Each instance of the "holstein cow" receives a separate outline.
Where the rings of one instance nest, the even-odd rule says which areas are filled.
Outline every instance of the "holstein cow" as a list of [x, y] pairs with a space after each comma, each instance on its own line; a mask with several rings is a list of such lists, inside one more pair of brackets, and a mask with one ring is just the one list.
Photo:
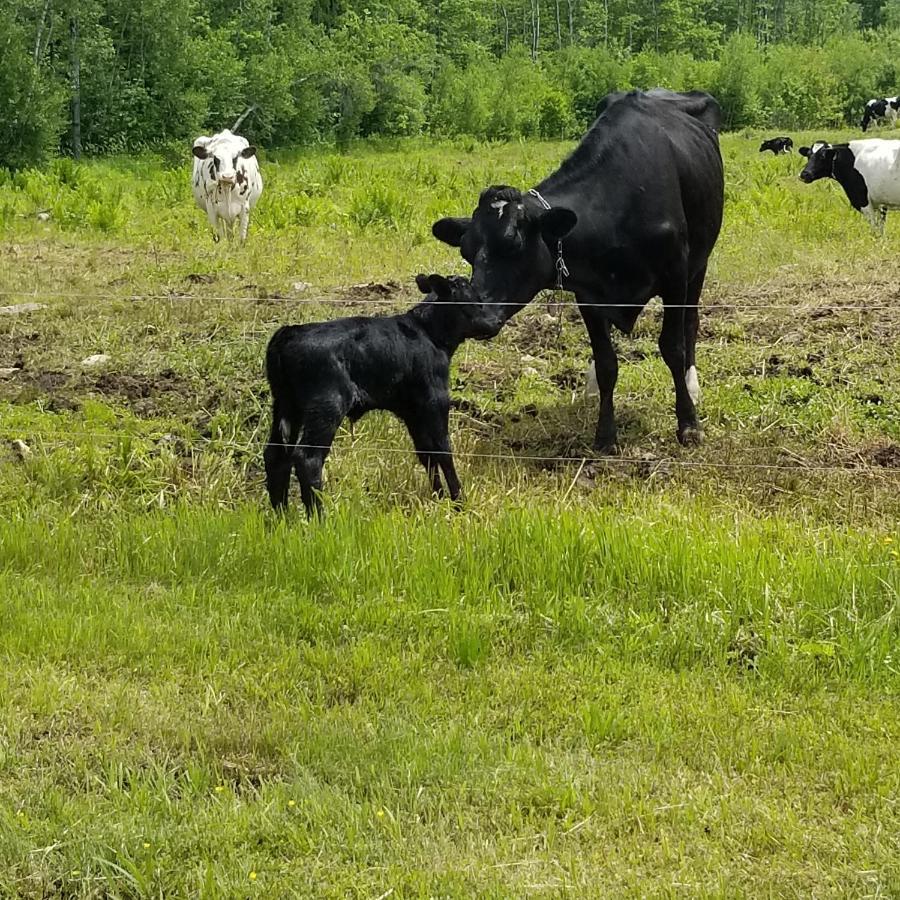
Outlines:
[[900, 142], [880, 139], [864, 139], [842, 144], [814, 143], [812, 147], [801, 147], [799, 152], [809, 160], [799, 176], [807, 184], [822, 178], [832, 178], [840, 184], [852, 206], [863, 214], [869, 222], [879, 233], [883, 233], [887, 210], [900, 208]]
[[860, 127], [864, 133], [870, 122], [881, 123], [888, 121], [895, 127], [900, 109], [900, 97], [895, 97], [870, 99], [866, 104]]
[[212, 137], [201, 136], [194, 141], [192, 152], [194, 157], [192, 182], [194, 198], [199, 208], [205, 211], [217, 242], [224, 236], [232, 238], [235, 220], [240, 220], [239, 233], [241, 243], [246, 240], [251, 209], [255, 206], [263, 190], [263, 183], [256, 155], [256, 149], [244, 138], [226, 129]]
[[759, 150], [760, 153], [767, 151], [771, 151], [774, 155], [792, 153], [793, 143], [791, 137], [784, 137], [778, 137], [766, 140], [761, 143]]
[[699, 299], [709, 258], [722, 222], [724, 181], [717, 134], [721, 119], [717, 102], [706, 93], [679, 94], [659, 90], [611, 94], [599, 105], [600, 114], [579, 145], [554, 173], [526, 193], [507, 185], [485, 188], [471, 217], [441, 219], [433, 224], [434, 236], [459, 250], [473, 268], [473, 285], [484, 301], [499, 304], [504, 322], [531, 301], [540, 290], [557, 286], [574, 293], [591, 341], [601, 404], [594, 443], [597, 449], [614, 452], [618, 441], [612, 400], [619, 367], [610, 332], [611, 324], [628, 334], [648, 300], [659, 294], [664, 306], [659, 348], [674, 378], [679, 441], [689, 444], [702, 438], [695, 407], [700, 395], [695, 359]]

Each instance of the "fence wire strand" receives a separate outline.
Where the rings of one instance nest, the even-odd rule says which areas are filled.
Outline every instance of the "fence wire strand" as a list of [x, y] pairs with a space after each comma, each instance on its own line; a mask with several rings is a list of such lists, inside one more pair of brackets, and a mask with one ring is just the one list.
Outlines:
[[[326, 305], [385, 306], [398, 304], [409, 299], [398, 289], [396, 297], [369, 297], [325, 296], [319, 297], [255, 296], [184, 294], [179, 293], [159, 294], [113, 294], [107, 293], [0, 290], [0, 297], [16, 297], [32, 301], [58, 299], [135, 302], [162, 301], [172, 303], [208, 302], [213, 303], [224, 302], [263, 303], [293, 305]], [[813, 304], [802, 303], [776, 304], [700, 303], [698, 307], [691, 304], [666, 304], [664, 308], [674, 309], [727, 310], [750, 312], [761, 310], [775, 310], [805, 313], [844, 311], [855, 312], [900, 311], [900, 299], [894, 304], [859, 304], [855, 303]], [[572, 296], [562, 298], [549, 292], [532, 301], [540, 305], [547, 303], [559, 307], [642, 310], [651, 307], [651, 301], [638, 303], [577, 302]], [[471, 305], [464, 301], [429, 300], [423, 295], [417, 302], [432, 305]], [[485, 306], [520, 306], [514, 301], [486, 301], [479, 304]], [[359, 291], [371, 285], [358, 285]]]
[[[790, 465], [780, 463], [722, 462], [677, 459], [673, 457], [566, 455], [523, 454], [464, 450], [427, 450], [430, 455], [501, 461], [516, 463], [579, 464], [595, 463], [601, 466], [642, 466], [659, 469], [669, 467], [697, 470], [707, 469], [728, 471], [745, 470], [777, 471], [796, 473], [838, 473], [857, 476], [888, 477], [900, 477], [900, 467], [858, 468], [837, 465], [800, 462]], [[185, 447], [185, 440], [172, 432], [153, 435], [122, 435], [92, 431], [69, 431], [68, 438], [86, 438], [89, 443], [100, 444], [102, 439], [109, 442], [131, 440], [182, 445], [182, 452], [199, 453], [228, 448], [248, 455], [259, 454], [267, 447], [279, 447], [294, 450], [311, 450], [338, 453], [349, 451], [358, 453], [415, 455], [418, 451], [412, 447], [355, 443], [332, 445], [298, 443], [286, 444], [263, 441], [246, 444], [234, 441], [210, 439], [202, 444], [188, 443]], [[57, 433], [9, 430], [2, 433], [5, 441], [11, 442], [31, 440], [39, 443], [41, 447], [72, 448], [79, 446], [74, 440], [60, 440]]]

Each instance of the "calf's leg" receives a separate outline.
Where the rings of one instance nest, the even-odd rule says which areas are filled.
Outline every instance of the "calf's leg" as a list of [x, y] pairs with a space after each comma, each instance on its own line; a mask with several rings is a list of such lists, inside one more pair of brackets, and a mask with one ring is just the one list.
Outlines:
[[417, 410], [415, 414], [405, 421], [420, 461], [425, 467], [431, 480], [433, 493], [438, 497], [443, 496], [443, 491], [437, 467], [442, 471], [449, 495], [454, 502], [458, 501], [461, 495], [461, 486], [453, 461], [449, 435], [449, 397], [438, 398]]
[[324, 514], [321, 498], [323, 466], [343, 417], [341, 411], [321, 409], [307, 418], [294, 454], [294, 468], [300, 484], [302, 499], [309, 519], [314, 515], [321, 518]]
[[[272, 425], [269, 439], [264, 452], [264, 459], [266, 475], [266, 485], [272, 506], [277, 510], [284, 509], [287, 505], [291, 470], [293, 461], [292, 456], [293, 449], [290, 436], [291, 424], [282, 415], [276, 403], [273, 407]], [[300, 423], [293, 423], [296, 435]]]

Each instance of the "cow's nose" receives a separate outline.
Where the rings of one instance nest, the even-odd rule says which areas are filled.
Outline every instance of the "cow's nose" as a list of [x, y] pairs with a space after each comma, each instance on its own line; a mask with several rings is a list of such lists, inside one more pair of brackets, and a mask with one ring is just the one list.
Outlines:
[[235, 180], [235, 177], [230, 175], [224, 175], [219, 178], [220, 182], [227, 184], [233, 184]]

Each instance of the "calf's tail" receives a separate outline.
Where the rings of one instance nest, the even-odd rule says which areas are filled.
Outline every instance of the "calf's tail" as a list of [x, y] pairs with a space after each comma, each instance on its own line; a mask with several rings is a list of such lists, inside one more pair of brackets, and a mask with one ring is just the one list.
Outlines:
[[291, 386], [283, 364], [282, 354], [284, 341], [286, 340], [288, 327], [283, 325], [273, 336], [268, 345], [266, 355], [266, 373], [273, 400], [273, 417], [270, 443], [281, 442], [287, 447], [297, 443], [299, 430], [299, 417], [293, 413], [293, 404], [291, 400]]

